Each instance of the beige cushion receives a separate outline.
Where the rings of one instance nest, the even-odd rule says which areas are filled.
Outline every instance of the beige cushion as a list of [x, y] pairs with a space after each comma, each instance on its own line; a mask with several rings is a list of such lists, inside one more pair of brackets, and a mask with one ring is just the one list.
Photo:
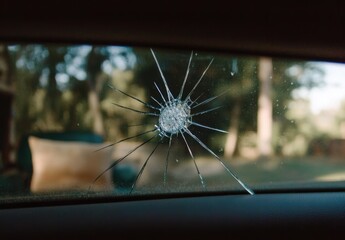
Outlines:
[[105, 144], [96, 144], [80, 142], [67, 142], [42, 139], [32, 136], [28, 140], [32, 155], [33, 170], [33, 174], [30, 188], [32, 192], [53, 191], [80, 190], [88, 190], [91, 184], [92, 186], [91, 190], [111, 190], [113, 186], [111, 179], [111, 170], [105, 173], [92, 185], [95, 178], [111, 164], [111, 160], [112, 148], [107, 148], [97, 152], [94, 151], [100, 148]]

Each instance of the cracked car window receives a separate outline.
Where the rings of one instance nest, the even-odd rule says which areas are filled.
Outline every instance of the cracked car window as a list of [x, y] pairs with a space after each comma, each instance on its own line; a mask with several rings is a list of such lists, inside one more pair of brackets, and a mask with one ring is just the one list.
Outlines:
[[2, 202], [9, 199], [62, 198], [79, 198], [98, 196], [126, 196], [223, 191], [236, 194], [252, 194], [262, 191], [294, 189], [308, 189], [334, 187], [342, 188], [345, 174], [344, 154], [344, 102], [343, 79], [345, 75], [345, 64], [315, 61], [311, 59], [288, 59], [264, 56], [254, 56], [204, 51], [116, 46], [35, 44], [21, 45], [1, 44], [0, 49], [0, 94], [3, 113], [0, 120], [4, 127], [1, 131], [1, 164], [0, 187]]

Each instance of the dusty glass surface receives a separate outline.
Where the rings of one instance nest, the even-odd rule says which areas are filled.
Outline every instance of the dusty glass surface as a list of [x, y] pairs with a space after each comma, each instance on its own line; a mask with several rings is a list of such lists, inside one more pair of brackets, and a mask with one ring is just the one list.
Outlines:
[[330, 189], [344, 187], [345, 171], [345, 100], [345, 64], [318, 61], [216, 53], [211, 52], [115, 46], [39, 45], [3, 45], [0, 49], [1, 74], [0, 89], [2, 116], [1, 151], [0, 200], [7, 201], [41, 198], [45, 199], [98, 196], [149, 195], [153, 194], [225, 191], [252, 194], [265, 190]]

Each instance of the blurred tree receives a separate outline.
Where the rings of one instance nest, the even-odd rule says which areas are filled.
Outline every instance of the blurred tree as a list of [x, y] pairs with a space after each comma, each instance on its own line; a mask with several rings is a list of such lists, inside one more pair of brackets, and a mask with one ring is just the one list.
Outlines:
[[[99, 46], [47, 45], [15, 45], [9, 47], [13, 64], [16, 66], [14, 73], [17, 80], [16, 85], [16, 122], [18, 126], [25, 126], [17, 130], [18, 137], [32, 131], [73, 130], [91, 129], [100, 134], [104, 134], [102, 115], [99, 104], [100, 93], [107, 75], [104, 71], [104, 63], [108, 62], [108, 74], [110, 74], [109, 69], [131, 65], [133, 68], [133, 60], [130, 65], [126, 63], [126, 55], [121, 62], [117, 56], [127, 52], [131, 52], [131, 48], [119, 47]], [[87, 116], [88, 109], [90, 111], [91, 121]]]
[[[298, 104], [292, 105], [295, 101], [293, 95], [294, 91], [298, 89], [309, 89], [323, 85], [324, 79], [324, 71], [316, 63], [299, 60], [290, 60], [273, 58], [272, 90], [273, 115], [273, 119], [275, 127], [275, 131], [272, 144], [274, 148], [274, 154], [281, 154], [284, 147], [294, 140], [297, 136], [301, 136], [308, 142], [317, 132], [315, 128], [314, 129], [313, 117], [310, 112], [310, 106], [305, 106], [306, 103], [299, 102]], [[289, 113], [292, 111], [297, 111], [299, 110], [303, 112], [303, 120], [294, 119]]]
[[96, 47], [91, 47], [91, 51], [89, 53], [86, 58], [87, 58], [86, 63], [87, 61], [86, 68], [87, 78], [89, 87], [88, 96], [88, 101], [91, 114], [92, 118], [93, 131], [98, 134], [104, 135], [105, 131], [104, 126], [103, 119], [100, 107], [100, 92], [104, 83], [105, 78], [102, 70], [102, 66], [103, 62], [107, 59], [108, 55], [101, 52], [102, 48]]
[[230, 117], [227, 137], [226, 138], [224, 150], [224, 156], [228, 158], [232, 157], [238, 149], [238, 142], [239, 134], [254, 128], [255, 127], [255, 123], [256, 109], [257, 82], [256, 71], [256, 66], [257, 64], [256, 59], [250, 58], [238, 58], [235, 57], [231, 60], [227, 59], [230, 65], [229, 75], [231, 76], [231, 80], [227, 87], [231, 89], [228, 94], [228, 108], [230, 113]]
[[[136, 101], [115, 92], [105, 84], [108, 80], [113, 85], [126, 92], [152, 104], [156, 104], [152, 98], [160, 99], [160, 95], [154, 87], [153, 81], [163, 90], [161, 77], [149, 49], [105, 46], [68, 46], [46, 45], [16, 45], [10, 47], [11, 59], [16, 67], [14, 71], [16, 79], [16, 123], [21, 128], [17, 131], [19, 136], [30, 131], [39, 130], [43, 131], [56, 130], [90, 129], [113, 140], [129, 134], [133, 135], [155, 123], [154, 119], [113, 106], [114, 101], [138, 110], [145, 110], [144, 106]], [[257, 128], [259, 88], [258, 72], [259, 60], [255, 57], [218, 55], [195, 91], [192, 97], [200, 101], [224, 93], [221, 97], [202, 107], [208, 109], [222, 105], [223, 109], [209, 114], [200, 115], [195, 119], [200, 123], [208, 126], [211, 121], [213, 127], [229, 130], [225, 140], [224, 154], [227, 158], [237, 153], [240, 137], [249, 131], [256, 132]], [[272, 88], [273, 122], [279, 124], [279, 132], [283, 132], [295, 127], [285, 116], [288, 103], [292, 96], [293, 90], [302, 86], [312, 87], [317, 83], [313, 75], [315, 68], [307, 62], [272, 59]], [[190, 52], [178, 51], [157, 51], [157, 57], [172, 92], [176, 96], [180, 90], [187, 68]], [[211, 54], [200, 52], [194, 54], [189, 76], [185, 88], [185, 96], [192, 88], [201, 75], [212, 58]], [[210, 143], [215, 148], [221, 148], [224, 138], [219, 142], [221, 134], [191, 126], [196, 132], [202, 141], [213, 141], [217, 144]], [[151, 123], [147, 126], [129, 128], [130, 124]], [[279, 148], [283, 141], [273, 140], [275, 149]]]
[[13, 116], [13, 96], [14, 92], [13, 89], [12, 66], [10, 60], [9, 53], [6, 45], [0, 43], [0, 102], [1, 106], [0, 125], [1, 126], [0, 131], [0, 169], [5, 168], [11, 164], [11, 150], [13, 150], [14, 141], [14, 137], [13, 133], [14, 131]]
[[[234, 62], [237, 58], [233, 56], [232, 60], [228, 58], [223, 60], [228, 62], [231, 67], [228, 68], [229, 74], [233, 75], [223, 88], [229, 88], [228, 98], [226, 107], [229, 111], [230, 115], [228, 129], [229, 134], [227, 135], [224, 150], [224, 157], [230, 157], [238, 153], [239, 141], [240, 136], [249, 131], [253, 131], [257, 132], [257, 141], [258, 154], [265, 155], [275, 154], [275, 150], [279, 151], [282, 147], [284, 134], [296, 128], [295, 124], [285, 117], [289, 102], [293, 99], [292, 93], [295, 89], [303, 87], [309, 89], [322, 84], [323, 74], [322, 70], [312, 63], [304, 61], [298, 61], [282, 59], [273, 59], [264, 63], [264, 59], [260, 59], [251, 57], [239, 57], [234, 68]], [[260, 84], [263, 88], [261, 94], [267, 95], [260, 100], [265, 100], [266, 107], [259, 109], [260, 99], [259, 94], [260, 90], [259, 79], [263, 79], [265, 84]], [[276, 134], [274, 139], [272, 133], [274, 124], [279, 126], [279, 133]], [[264, 113], [259, 120], [260, 111]], [[265, 142], [265, 146], [259, 144]], [[218, 126], [223, 124], [219, 121]], [[258, 120], [261, 122], [260, 128]]]
[[272, 116], [272, 69], [273, 71], [272, 62], [272, 58], [262, 57], [259, 60], [259, 74], [258, 72], [260, 82], [259, 86], [258, 109], [258, 125], [257, 129], [258, 141], [258, 152], [259, 156], [270, 156], [272, 152], [272, 132], [273, 128], [272, 121], [273, 123]]
[[58, 88], [57, 78], [57, 74], [60, 70], [61, 73], [64, 69], [64, 63], [65, 65], [64, 57], [67, 52], [67, 47], [61, 47], [50, 45], [44, 47], [47, 52], [47, 56], [44, 62], [42, 67], [42, 71], [46, 71], [47, 75], [47, 84], [45, 88], [45, 95], [43, 99], [42, 99], [44, 104], [42, 113], [45, 117], [45, 121], [47, 125], [59, 125], [60, 123], [61, 115], [62, 111], [62, 107], [59, 100], [61, 99], [61, 92]]
[[1, 86], [3, 90], [6, 86], [10, 88], [12, 85], [12, 70], [10, 62], [10, 58], [8, 50], [6, 45], [0, 43], [0, 86]]
[[17, 134], [20, 136], [33, 130], [46, 130], [61, 129], [62, 125], [61, 116], [63, 115], [60, 102], [61, 94], [57, 80], [57, 76], [63, 69], [64, 59], [67, 49], [65, 47], [38, 45], [17, 45], [9, 47], [11, 54], [13, 63], [16, 67], [14, 72], [16, 80], [16, 96], [15, 100], [16, 118], [16, 124], [22, 128], [17, 129]]

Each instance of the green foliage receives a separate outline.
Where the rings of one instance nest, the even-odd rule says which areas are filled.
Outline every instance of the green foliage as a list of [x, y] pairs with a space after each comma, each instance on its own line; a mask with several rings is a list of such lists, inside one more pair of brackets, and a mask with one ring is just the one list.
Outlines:
[[[302, 88], [310, 89], [322, 85], [324, 72], [317, 66], [311, 62], [292, 60], [273, 59], [273, 66], [272, 87], [274, 91], [272, 96], [273, 110], [273, 117], [275, 125], [273, 140], [273, 144], [276, 154], [300, 155], [305, 153], [308, 146], [309, 141], [314, 138], [317, 133], [315, 126], [313, 124], [313, 117], [310, 111], [309, 103], [304, 100], [293, 100], [293, 94], [294, 90]], [[286, 151], [282, 152], [285, 147]]]
[[72, 130], [91, 130], [91, 124], [87, 116], [89, 108], [88, 103], [88, 93], [90, 88], [94, 88], [96, 76], [103, 73], [102, 66], [106, 60], [112, 59], [124, 51], [130, 51], [130, 49], [123, 48], [117, 52], [110, 47], [73, 46], [55, 45], [16, 45], [9, 47], [11, 55], [12, 65], [15, 66], [14, 71], [16, 91], [15, 102], [15, 119], [17, 128], [16, 132], [18, 140], [22, 135], [33, 131]]
[[[96, 91], [100, 106], [99, 110], [102, 116], [107, 139], [112, 140], [135, 134], [153, 127], [155, 119], [116, 107], [111, 103], [115, 102], [142, 111], [147, 110], [143, 105], [136, 101], [113, 91], [108, 84], [116, 87], [153, 105], [157, 105], [152, 98], [162, 99], [152, 83], [156, 82], [160, 89], [164, 89], [159, 72], [149, 49], [105, 46], [83, 46], [51, 45], [17, 45], [9, 47], [14, 70], [16, 90], [15, 115], [17, 138], [32, 131], [65, 130], [92, 130], [93, 114], [90, 108], [89, 91]], [[196, 117], [198, 123], [227, 130], [232, 123], [239, 120], [238, 131], [240, 137], [255, 132], [257, 127], [258, 95], [259, 82], [258, 77], [258, 58], [238, 55], [225, 55], [217, 54], [217, 56], [200, 84], [191, 97], [199, 102], [213, 96], [222, 95], [199, 110], [221, 106], [220, 110]], [[290, 141], [299, 129], [290, 119], [286, 117], [289, 104], [294, 90], [303, 86], [309, 88], [316, 86], [322, 82], [314, 74], [322, 74], [321, 70], [307, 62], [289, 60], [273, 59], [272, 88], [273, 116], [275, 124], [274, 137], [275, 148], [279, 152], [285, 142]], [[177, 97], [187, 70], [190, 52], [182, 51], [157, 50], [157, 56], [172, 93]], [[185, 88], [185, 97], [200, 77], [212, 58], [212, 54], [201, 52], [194, 53], [189, 76]], [[221, 148], [224, 142], [224, 134], [217, 133], [191, 126], [201, 140], [213, 145], [217, 149]], [[239, 115], [235, 114], [235, 106], [241, 106]], [[139, 127], [130, 127], [136, 124], [145, 124]]]

